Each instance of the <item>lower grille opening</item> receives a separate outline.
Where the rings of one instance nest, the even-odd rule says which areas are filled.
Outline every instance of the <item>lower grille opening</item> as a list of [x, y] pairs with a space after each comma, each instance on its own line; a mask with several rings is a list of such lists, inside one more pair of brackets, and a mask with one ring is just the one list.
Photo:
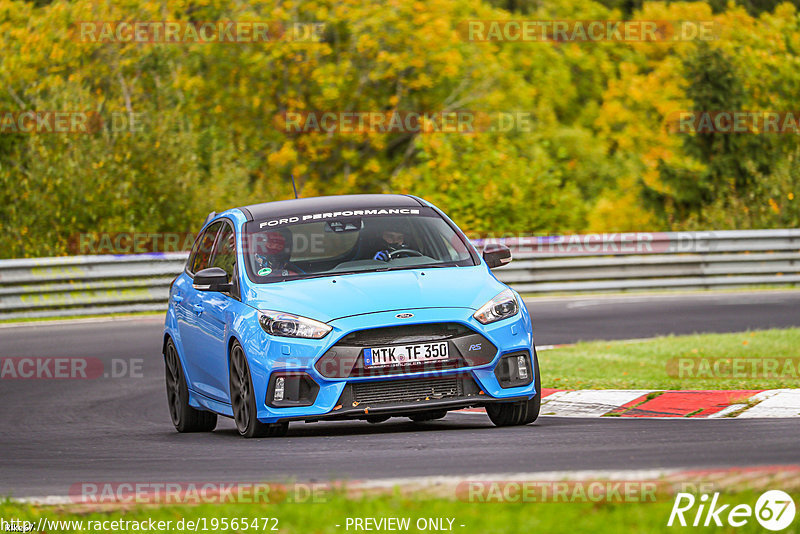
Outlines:
[[443, 377], [441, 378], [396, 380], [353, 384], [352, 389], [353, 400], [361, 404], [365, 403], [372, 404], [409, 402], [464, 396], [463, 380], [457, 377]]

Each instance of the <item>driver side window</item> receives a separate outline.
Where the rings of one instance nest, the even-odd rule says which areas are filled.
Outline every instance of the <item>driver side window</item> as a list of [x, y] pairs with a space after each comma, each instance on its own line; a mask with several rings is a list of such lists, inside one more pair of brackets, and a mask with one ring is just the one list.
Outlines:
[[205, 268], [209, 267], [210, 260], [212, 256], [212, 248], [214, 244], [215, 238], [223, 222], [215, 222], [207, 228], [195, 243], [187, 266], [189, 273], [194, 274]]
[[229, 283], [233, 279], [236, 260], [235, 233], [232, 227], [228, 224], [223, 224], [216, 242], [212, 261], [209, 267], [218, 267], [222, 269], [227, 273]]

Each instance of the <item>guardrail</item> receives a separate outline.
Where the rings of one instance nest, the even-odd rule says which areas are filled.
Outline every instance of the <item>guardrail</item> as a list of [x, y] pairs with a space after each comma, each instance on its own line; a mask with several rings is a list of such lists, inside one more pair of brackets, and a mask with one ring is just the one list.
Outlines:
[[[498, 278], [523, 293], [534, 294], [672, 289], [714, 289], [761, 285], [792, 287], [800, 285], [800, 229], [740, 231], [656, 233], [635, 233], [525, 237], [491, 240], [505, 243], [513, 250], [514, 262], [495, 271]], [[78, 315], [165, 310], [170, 282], [183, 268], [187, 252], [128, 255], [108, 255], [0, 260], [0, 320], [33, 317], [60, 317]], [[475, 246], [482, 247], [487, 241], [478, 239]]]

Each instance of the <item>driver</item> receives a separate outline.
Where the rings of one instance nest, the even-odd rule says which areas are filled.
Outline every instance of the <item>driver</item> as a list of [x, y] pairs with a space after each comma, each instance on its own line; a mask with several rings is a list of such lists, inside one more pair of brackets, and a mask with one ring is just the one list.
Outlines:
[[409, 249], [405, 242], [405, 236], [402, 232], [394, 230], [384, 230], [381, 235], [381, 239], [379, 243], [380, 250], [374, 255], [373, 259], [386, 262], [390, 261], [393, 252], [403, 249]]
[[292, 249], [292, 239], [291, 232], [285, 229], [279, 229], [277, 230], [270, 230], [259, 235], [259, 246], [255, 256], [256, 262], [258, 268], [256, 273], [260, 276], [285, 276], [299, 274], [300, 270], [289, 261]]

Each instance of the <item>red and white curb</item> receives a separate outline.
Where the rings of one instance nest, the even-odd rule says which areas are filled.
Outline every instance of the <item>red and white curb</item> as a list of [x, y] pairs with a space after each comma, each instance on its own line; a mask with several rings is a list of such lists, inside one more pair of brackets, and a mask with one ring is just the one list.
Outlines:
[[[560, 390], [543, 388], [540, 414], [564, 417], [645, 417], [668, 418], [775, 418], [800, 417], [800, 389], [695, 391], [633, 390]], [[460, 412], [483, 412], [483, 408], [472, 408]]]

